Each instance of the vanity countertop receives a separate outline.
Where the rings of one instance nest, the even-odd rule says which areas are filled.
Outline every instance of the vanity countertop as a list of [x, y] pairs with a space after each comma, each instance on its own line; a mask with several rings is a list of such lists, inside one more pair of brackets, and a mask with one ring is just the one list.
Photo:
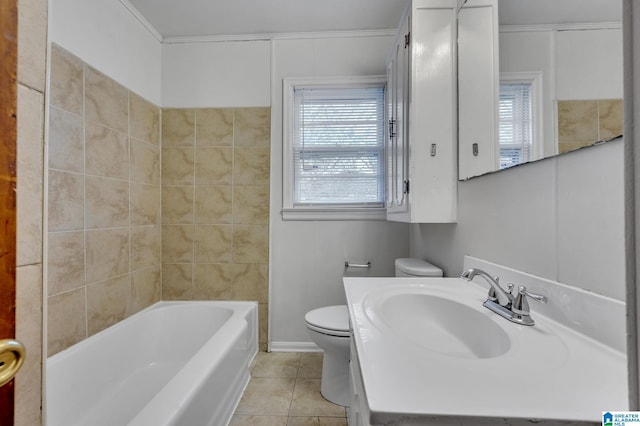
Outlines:
[[[508, 425], [531, 419], [599, 423], [603, 411], [624, 411], [628, 408], [626, 359], [625, 355], [558, 323], [536, 313], [534, 302], [531, 308], [536, 325], [531, 327], [514, 324], [483, 307], [486, 289], [458, 278], [344, 278], [353, 336], [352, 343], [357, 354], [370, 424], [413, 424], [440, 419], [443, 424], [473, 419], [509, 419]], [[473, 333], [467, 333], [472, 318], [495, 331], [496, 344], [492, 343], [476, 355], [448, 349], [420, 334], [421, 327], [428, 327], [425, 318], [419, 318], [406, 327], [398, 326], [397, 319], [390, 320], [382, 307], [391, 296], [403, 295], [398, 300], [405, 304], [421, 294], [465, 305], [464, 310], [473, 311], [470, 317], [452, 316], [451, 320], [458, 330], [473, 339]], [[415, 308], [406, 307], [405, 313], [401, 312], [404, 305], [399, 305], [400, 315], [415, 315]], [[505, 347], [503, 340], [503, 332], [508, 341]]]

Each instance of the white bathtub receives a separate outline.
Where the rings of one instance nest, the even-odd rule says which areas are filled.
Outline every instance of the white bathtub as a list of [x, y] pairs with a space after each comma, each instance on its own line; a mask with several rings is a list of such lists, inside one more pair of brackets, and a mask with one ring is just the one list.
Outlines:
[[250, 302], [160, 302], [105, 330], [47, 359], [46, 396], [47, 426], [123, 426], [173, 426], [227, 425], [249, 379], [248, 366], [257, 352], [258, 316], [256, 303]]

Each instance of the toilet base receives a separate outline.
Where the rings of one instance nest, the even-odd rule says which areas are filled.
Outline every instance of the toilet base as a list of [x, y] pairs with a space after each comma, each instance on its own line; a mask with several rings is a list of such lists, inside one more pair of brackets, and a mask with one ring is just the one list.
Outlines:
[[349, 360], [348, 351], [346, 353], [347, 355], [345, 359], [344, 354], [330, 354], [325, 351], [323, 359], [321, 390], [322, 397], [335, 404], [347, 407], [349, 406], [351, 397], [349, 392], [350, 386]]

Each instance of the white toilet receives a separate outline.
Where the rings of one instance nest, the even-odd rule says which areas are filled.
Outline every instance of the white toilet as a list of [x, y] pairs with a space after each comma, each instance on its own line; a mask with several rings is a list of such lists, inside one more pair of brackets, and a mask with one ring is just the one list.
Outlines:
[[[316, 345], [323, 349], [324, 353], [322, 371], [321, 392], [324, 398], [338, 405], [348, 406], [350, 401], [349, 380], [350, 338], [348, 309], [346, 305], [338, 305], [319, 308], [308, 312], [305, 316], [305, 322], [311, 338]], [[395, 277], [441, 277], [443, 274], [441, 269], [422, 259], [408, 258], [401, 258], [395, 260]]]

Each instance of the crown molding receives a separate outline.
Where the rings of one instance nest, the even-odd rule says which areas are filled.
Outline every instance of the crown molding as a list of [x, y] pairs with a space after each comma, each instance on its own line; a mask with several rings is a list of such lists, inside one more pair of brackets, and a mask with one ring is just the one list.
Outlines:
[[597, 23], [580, 23], [558, 24], [547, 24], [525, 25], [504, 25], [499, 27], [499, 32], [503, 33], [514, 32], [531, 32], [554, 31], [585, 30], [614, 29], [622, 29], [622, 22], [599, 22]]
[[141, 23], [149, 32], [152, 36], [162, 43], [164, 39], [160, 32], [150, 23], [132, 3], [128, 0], [120, 0], [120, 3]]
[[280, 33], [246, 34], [230, 35], [208, 36], [180, 36], [166, 37], [162, 40], [164, 44], [195, 43], [227, 42], [234, 41], [263, 41], [292, 39], [333, 38], [368, 37], [396, 36], [396, 29], [385, 29], [383, 30], [336, 31], [312, 32]]

